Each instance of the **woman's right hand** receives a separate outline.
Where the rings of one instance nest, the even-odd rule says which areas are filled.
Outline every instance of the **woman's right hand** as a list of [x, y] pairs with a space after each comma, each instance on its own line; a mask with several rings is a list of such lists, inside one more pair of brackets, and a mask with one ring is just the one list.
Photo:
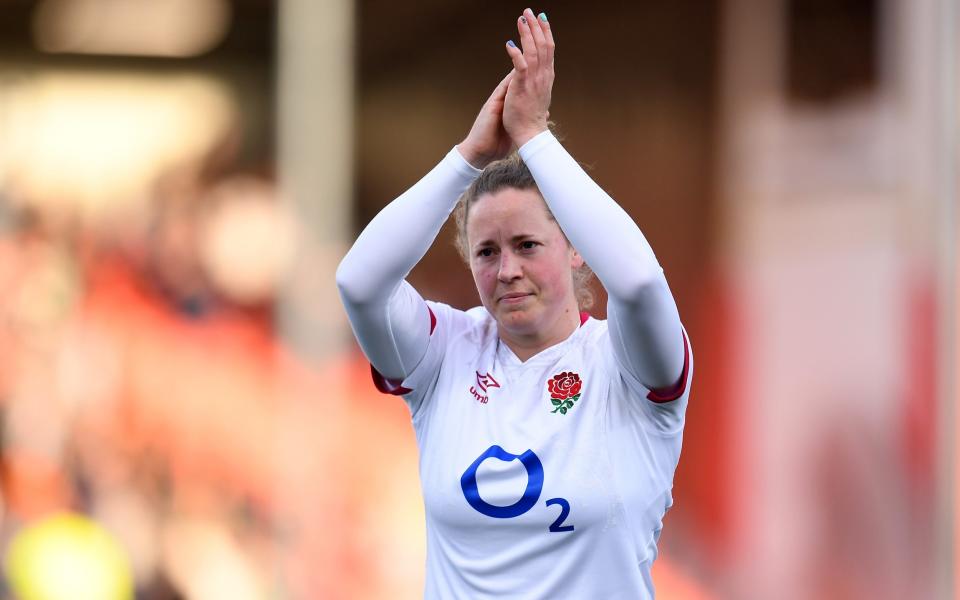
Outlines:
[[505, 157], [509, 154], [513, 143], [503, 126], [502, 121], [504, 102], [508, 86], [515, 72], [511, 70], [498, 85], [482, 107], [468, 135], [456, 148], [468, 163], [477, 168], [482, 169], [491, 162]]

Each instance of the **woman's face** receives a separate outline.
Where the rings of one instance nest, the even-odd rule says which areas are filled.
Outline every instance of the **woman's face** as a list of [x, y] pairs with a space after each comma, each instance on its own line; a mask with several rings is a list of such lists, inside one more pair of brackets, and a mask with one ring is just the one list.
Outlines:
[[482, 303], [496, 320], [501, 328], [516, 336], [555, 337], [554, 329], [561, 327], [569, 320], [567, 313], [578, 313], [572, 271], [583, 264], [582, 258], [568, 243], [557, 223], [550, 218], [539, 192], [533, 189], [504, 188], [497, 192], [483, 195], [472, 204], [467, 221], [467, 235], [471, 269]]

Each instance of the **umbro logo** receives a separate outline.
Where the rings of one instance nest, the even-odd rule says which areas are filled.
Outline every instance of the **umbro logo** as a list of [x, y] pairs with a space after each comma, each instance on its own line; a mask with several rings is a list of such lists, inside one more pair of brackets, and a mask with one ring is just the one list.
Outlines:
[[488, 388], [501, 387], [499, 383], [488, 373], [482, 375], [478, 370], [476, 373], [476, 385], [470, 387], [470, 391], [478, 402], [485, 404], [488, 402], [489, 398], [486, 394]]

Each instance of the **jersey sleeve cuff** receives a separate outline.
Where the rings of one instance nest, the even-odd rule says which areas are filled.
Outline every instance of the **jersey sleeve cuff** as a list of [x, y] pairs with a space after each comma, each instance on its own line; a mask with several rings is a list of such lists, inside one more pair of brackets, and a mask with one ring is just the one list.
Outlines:
[[470, 164], [462, 155], [455, 145], [447, 155], [444, 160], [460, 174], [471, 181], [482, 173], [482, 169], [479, 169]]
[[[385, 378], [371, 363], [371, 374], [374, 385], [378, 391], [385, 394], [401, 396], [411, 393], [413, 389], [403, 386], [404, 380]], [[435, 314], [431, 308], [427, 305], [430, 321], [430, 329], [429, 334], [432, 336], [436, 328], [437, 323], [437, 319]]]
[[549, 130], [545, 130], [532, 138], [519, 148], [518, 152], [522, 160], [526, 163], [536, 154], [544, 148], [556, 144], [560, 143]]
[[412, 389], [407, 388], [402, 385], [403, 382], [399, 380], [387, 379], [381, 374], [371, 364], [371, 375], [376, 389], [381, 393], [400, 396], [410, 393]]

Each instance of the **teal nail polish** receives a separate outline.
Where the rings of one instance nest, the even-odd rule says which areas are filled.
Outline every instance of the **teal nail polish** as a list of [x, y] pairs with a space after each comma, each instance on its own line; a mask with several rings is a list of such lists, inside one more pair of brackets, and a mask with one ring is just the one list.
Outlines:
[[548, 20], [546, 14], [543, 12], [542, 11], [539, 15], [539, 19], [544, 22], [547, 22]]
[[513, 48], [516, 48], [516, 46], [513, 40], [508, 40], [507, 45]]

